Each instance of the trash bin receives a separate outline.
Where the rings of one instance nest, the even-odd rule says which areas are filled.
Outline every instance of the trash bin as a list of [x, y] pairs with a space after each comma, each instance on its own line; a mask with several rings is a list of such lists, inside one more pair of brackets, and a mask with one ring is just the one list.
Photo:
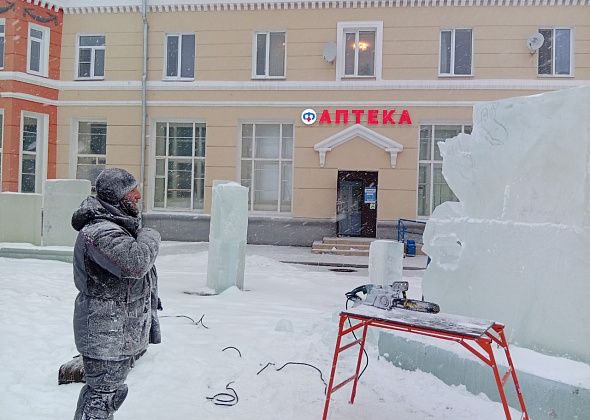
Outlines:
[[414, 240], [408, 240], [406, 241], [407, 255], [410, 256], [415, 256], [416, 254], [416, 244]]

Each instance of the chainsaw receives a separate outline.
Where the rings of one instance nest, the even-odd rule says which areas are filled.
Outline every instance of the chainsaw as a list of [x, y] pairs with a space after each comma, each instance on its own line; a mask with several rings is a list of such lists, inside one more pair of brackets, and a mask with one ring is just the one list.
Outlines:
[[[389, 310], [396, 308], [429, 313], [436, 313], [440, 312], [440, 307], [435, 303], [417, 300], [408, 299], [406, 295], [409, 285], [407, 281], [398, 281], [386, 286], [370, 284], [360, 286], [346, 293], [347, 300], [351, 301], [355, 304], [362, 304], [375, 307], [380, 309]], [[360, 292], [366, 295], [364, 301], [359, 295]]]

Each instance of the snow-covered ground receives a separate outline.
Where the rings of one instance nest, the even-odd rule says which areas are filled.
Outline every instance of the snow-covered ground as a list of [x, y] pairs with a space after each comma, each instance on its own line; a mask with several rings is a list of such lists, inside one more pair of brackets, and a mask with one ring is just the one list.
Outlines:
[[[202, 296], [186, 293], [203, 289], [206, 283], [207, 261], [206, 245], [167, 243], [157, 261], [164, 312], [160, 312], [164, 343], [151, 346], [128, 376], [129, 396], [116, 416], [117, 420], [158, 420], [221, 419], [256, 420], [321, 419], [324, 402], [324, 386], [317, 371], [307, 366], [290, 365], [279, 371], [274, 370], [289, 361], [310, 363], [318, 367], [327, 382], [337, 331], [337, 313], [344, 308], [344, 292], [367, 282], [366, 269], [355, 273], [334, 273], [325, 268], [280, 263], [289, 253], [289, 248], [249, 246], [246, 264], [245, 293], [233, 288], [218, 296]], [[60, 365], [77, 353], [74, 345], [71, 320], [76, 292], [73, 284], [71, 264], [30, 259], [22, 260], [0, 258], [0, 418], [5, 420], [40, 419], [64, 420], [72, 418], [81, 384], [57, 385], [57, 372]], [[483, 396], [474, 396], [461, 387], [448, 386], [430, 374], [404, 371], [377, 357], [375, 339], [368, 347], [370, 364], [359, 383], [355, 405], [348, 404], [350, 384], [336, 393], [330, 407], [330, 419], [393, 419], [503, 419], [502, 407]], [[238, 405], [230, 407], [217, 406], [205, 398], [223, 391], [231, 381], [239, 397]], [[351, 350], [343, 353], [339, 379], [352, 375], [355, 352]], [[184, 315], [197, 320], [203, 315], [206, 328], [178, 315]], [[419, 278], [410, 278], [413, 293], [419, 293]], [[257, 374], [268, 362], [276, 363], [262, 372]], [[233, 349], [221, 350], [228, 346], [239, 348], [242, 357]]]

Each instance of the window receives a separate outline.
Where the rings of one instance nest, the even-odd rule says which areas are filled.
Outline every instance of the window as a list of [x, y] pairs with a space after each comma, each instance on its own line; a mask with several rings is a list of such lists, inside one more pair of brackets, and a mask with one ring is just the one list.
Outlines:
[[195, 67], [195, 34], [166, 34], [166, 78], [179, 79], [193, 79]]
[[33, 24], [29, 24], [28, 53], [27, 68], [27, 72], [47, 77], [48, 73], [49, 50], [50, 34], [49, 28]]
[[382, 34], [383, 26], [382, 22], [340, 22], [338, 25], [337, 48], [338, 53], [336, 58], [337, 62], [337, 78], [358, 77], [364, 77], [380, 79], [381, 75], [382, 47]]
[[40, 144], [40, 123], [38, 118], [27, 116], [23, 116], [22, 125], [21, 152], [21, 167], [20, 192], [27, 193], [34, 193], [36, 190], [37, 179], [36, 178], [38, 162], [37, 155], [37, 151]]
[[457, 75], [459, 76], [472, 75], [472, 60], [473, 50], [472, 29], [450, 29], [448, 30], [442, 30], [440, 34], [440, 58], [439, 75]]
[[154, 208], [192, 210], [203, 209], [204, 199], [205, 157], [206, 129], [205, 124], [192, 122], [187, 123], [157, 122], [156, 127], [156, 138], [155, 155], [156, 167], [154, 197]]
[[420, 131], [419, 166], [418, 189], [418, 216], [430, 216], [435, 207], [444, 202], [449, 201], [457, 201], [457, 198], [448, 186], [442, 174], [442, 158], [437, 143], [446, 141], [446, 139], [454, 137], [462, 132], [470, 134], [472, 126], [468, 125], [421, 125]]
[[104, 79], [105, 57], [105, 36], [101, 35], [78, 35], [77, 58], [77, 78], [90, 79]]
[[106, 166], [106, 148], [107, 126], [106, 122], [97, 122], [79, 121], [77, 129], [77, 145], [78, 143], [77, 156], [76, 179], [86, 179], [90, 181], [94, 192], [97, 176]]
[[552, 75], [554, 76], [563, 75], [567, 76], [572, 75], [572, 42], [571, 29], [563, 28], [552, 28], [548, 29], [540, 29], [539, 32], [544, 36], [544, 41], [538, 52], [538, 75]]
[[293, 124], [275, 124], [247, 123], [242, 125], [241, 178], [241, 184], [250, 188], [249, 207], [251, 211], [291, 212], [292, 206], [292, 196], [293, 128]]
[[254, 48], [255, 54], [253, 58], [255, 61], [253, 66], [255, 70], [254, 78], [285, 78], [286, 46], [286, 32], [256, 32], [254, 39]]
[[1, 70], [4, 66], [4, 55], [5, 35], [5, 21], [4, 19], [0, 19], [0, 68]]

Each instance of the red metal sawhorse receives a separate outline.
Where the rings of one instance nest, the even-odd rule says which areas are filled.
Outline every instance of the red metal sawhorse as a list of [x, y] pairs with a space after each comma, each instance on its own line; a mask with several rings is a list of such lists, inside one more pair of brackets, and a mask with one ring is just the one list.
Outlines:
[[[447, 314], [430, 314], [398, 309], [387, 311], [364, 305], [341, 312], [338, 332], [330, 378], [327, 389], [323, 416], [323, 420], [327, 419], [331, 395], [336, 391], [349, 383], [353, 381], [350, 403], [354, 403], [365, 342], [368, 328], [372, 326], [387, 329], [413, 333], [459, 343], [486, 364], [491, 367], [493, 372], [507, 420], [512, 419], [504, 390], [504, 386], [511, 376], [515, 388], [522, 413], [521, 420], [529, 420], [528, 414], [504, 333], [504, 325], [499, 323], [471, 318]], [[355, 374], [337, 385], [334, 384], [336, 370], [339, 354], [356, 345], [360, 345], [356, 366]], [[493, 342], [503, 348], [509, 368], [502, 377], [500, 375], [492, 347]], [[343, 337], [362, 328], [362, 336], [341, 346]], [[350, 327], [345, 329], [345, 323], [348, 318]], [[352, 321], [359, 321], [353, 325]]]

